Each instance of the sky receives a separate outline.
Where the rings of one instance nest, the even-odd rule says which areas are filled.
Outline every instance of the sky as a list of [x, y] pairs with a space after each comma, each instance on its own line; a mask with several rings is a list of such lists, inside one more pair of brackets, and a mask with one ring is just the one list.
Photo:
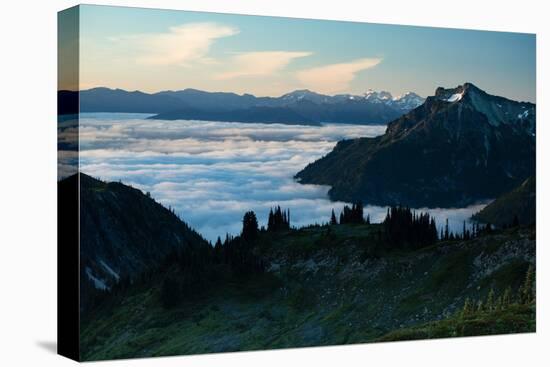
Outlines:
[[373, 24], [364, 23], [252, 16], [105, 6], [83, 5], [80, 9], [80, 89], [102, 86], [149, 92], [193, 88], [210, 91], [249, 93], [259, 96], [278, 96], [296, 89], [307, 89], [326, 94], [352, 93], [361, 94], [369, 89], [390, 91], [395, 97], [411, 90], [425, 97], [431, 95], [438, 86], [450, 88], [470, 81], [487, 92], [517, 100], [535, 102], [536, 35], [526, 34]]

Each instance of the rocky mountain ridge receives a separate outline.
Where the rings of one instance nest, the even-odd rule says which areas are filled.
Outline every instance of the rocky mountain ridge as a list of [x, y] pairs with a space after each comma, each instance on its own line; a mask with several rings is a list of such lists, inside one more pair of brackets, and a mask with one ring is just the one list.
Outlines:
[[130, 112], [155, 114], [154, 119], [191, 119], [206, 120], [217, 118], [224, 121], [250, 122], [319, 124], [324, 122], [364, 124], [384, 124], [400, 116], [421, 104], [425, 100], [413, 92], [394, 98], [387, 92], [368, 91], [362, 95], [340, 94], [332, 96], [320, 94], [307, 90], [297, 90], [278, 97], [257, 97], [253, 95], [222, 92], [208, 92], [190, 88], [178, 91], [164, 91], [150, 94], [138, 91], [127, 91], [120, 89], [112, 89], [100, 87], [78, 92], [60, 91], [59, 96], [65, 100], [78, 97], [80, 101], [80, 112]]
[[535, 173], [535, 133], [536, 105], [529, 103], [512, 101], [502, 97], [489, 95], [469, 82], [456, 88], [448, 89], [440, 88], [420, 106], [388, 124], [386, 133], [380, 137], [345, 140], [338, 143], [331, 153], [304, 168], [295, 177], [304, 183], [332, 185], [329, 195], [333, 200], [360, 201], [370, 204], [393, 205], [460, 207], [485, 199], [496, 197], [510, 190]]

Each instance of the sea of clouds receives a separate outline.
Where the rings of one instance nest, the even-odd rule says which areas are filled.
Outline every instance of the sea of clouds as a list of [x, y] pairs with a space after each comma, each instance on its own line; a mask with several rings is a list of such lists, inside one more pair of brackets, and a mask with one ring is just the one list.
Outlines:
[[[377, 136], [385, 131], [385, 126], [370, 126], [335, 124], [312, 126], [195, 121], [166, 121], [146, 119], [147, 115], [131, 114], [103, 114], [82, 114], [80, 121], [80, 167], [82, 172], [107, 181], [121, 181], [149, 193], [158, 201], [173, 208], [187, 222], [210, 241], [215, 241], [216, 237], [240, 233], [243, 212], [254, 210], [261, 225], [265, 225], [269, 208], [277, 205], [290, 209], [292, 226], [328, 222], [332, 208], [338, 213], [345, 203], [328, 201], [327, 194], [329, 187], [316, 185], [300, 185], [292, 177], [309, 163], [330, 152], [338, 140], [363, 136]], [[441, 226], [448, 217], [451, 228], [461, 231], [463, 221], [482, 208], [482, 204], [460, 209], [428, 209]], [[386, 212], [386, 207], [366, 206], [365, 210], [374, 222], [382, 220]]]

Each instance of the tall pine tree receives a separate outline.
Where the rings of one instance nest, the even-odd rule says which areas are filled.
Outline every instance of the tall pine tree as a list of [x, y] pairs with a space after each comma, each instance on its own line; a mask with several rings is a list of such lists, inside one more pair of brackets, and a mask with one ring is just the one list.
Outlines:
[[338, 223], [334, 210], [333, 208], [331, 213], [330, 224], [333, 225], [339, 224]]

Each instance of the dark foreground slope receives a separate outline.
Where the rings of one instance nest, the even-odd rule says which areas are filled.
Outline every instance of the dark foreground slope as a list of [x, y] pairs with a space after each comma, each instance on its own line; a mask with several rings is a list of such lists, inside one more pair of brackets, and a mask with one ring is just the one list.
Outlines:
[[358, 201], [381, 205], [408, 205], [414, 207], [461, 207], [481, 199], [494, 198], [510, 190], [535, 173], [535, 105], [490, 95], [471, 84], [467, 83], [454, 89], [438, 88], [434, 96], [427, 98], [424, 104], [389, 124], [385, 134], [375, 138], [364, 138], [342, 141], [326, 156], [310, 164], [295, 176], [303, 183], [331, 185], [329, 195], [333, 200]]
[[[535, 228], [524, 227], [491, 233], [468, 241], [445, 242], [420, 250], [387, 250], [380, 238], [380, 225], [355, 225], [347, 224], [275, 232], [261, 232], [257, 251], [268, 264], [267, 273], [251, 277], [230, 277], [173, 308], [165, 309], [161, 302], [161, 285], [167, 275], [159, 273], [148, 281], [117, 295], [94, 311], [93, 317], [84, 320], [81, 335], [83, 358], [87, 360], [250, 350], [357, 343], [384, 340], [407, 339], [466, 335], [460, 333], [462, 323], [470, 321], [454, 319], [465, 303], [465, 298], [484, 301], [492, 288], [497, 298], [509, 287], [515, 296], [524, 281], [528, 267], [535, 263]], [[486, 310], [486, 327], [478, 326], [476, 334], [486, 334], [534, 331], [535, 323], [531, 305], [518, 305], [501, 312]], [[430, 322], [439, 322], [433, 334], [427, 329]]]
[[[174, 250], [189, 251], [202, 247], [209, 248], [210, 246], [205, 240], [172, 212], [139, 190], [117, 182], [103, 182], [84, 174], [80, 174], [80, 261], [81, 283], [81, 305], [83, 309], [90, 303], [95, 291], [108, 289], [121, 280], [133, 278], [152, 268], [156, 268], [161, 260]], [[76, 174], [60, 182], [60, 188], [73, 186], [70, 182], [78, 179]]]
[[536, 217], [536, 180], [534, 176], [524, 181], [522, 184], [511, 191], [501, 196], [488, 205], [473, 217], [475, 220], [486, 223], [490, 223], [499, 226], [511, 225], [517, 217], [518, 224], [534, 224]]
[[80, 178], [81, 221], [81, 261], [90, 268], [94, 277], [102, 279], [109, 278], [110, 269], [121, 277], [135, 275], [156, 264], [174, 249], [183, 249], [209, 245], [205, 240], [172, 212], [139, 190], [117, 182], [106, 183], [81, 173]]

